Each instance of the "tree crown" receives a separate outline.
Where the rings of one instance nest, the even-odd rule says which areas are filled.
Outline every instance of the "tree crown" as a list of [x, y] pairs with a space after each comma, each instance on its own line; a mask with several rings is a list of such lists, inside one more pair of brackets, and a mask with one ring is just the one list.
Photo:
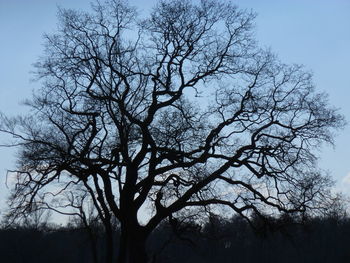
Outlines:
[[[18, 180], [13, 196], [13, 204], [17, 211], [26, 211], [35, 200], [56, 199], [59, 194], [77, 187], [88, 193], [102, 220], [108, 221], [112, 215], [122, 222], [137, 221], [137, 212], [146, 206], [152, 209], [144, 228], [151, 230], [165, 218], [194, 213], [189, 208], [210, 212], [213, 207], [228, 207], [245, 217], [252, 211], [259, 214], [274, 212], [304, 212], [309, 209], [325, 207], [330, 180], [318, 171], [314, 151], [322, 142], [333, 143], [333, 130], [344, 126], [343, 117], [328, 104], [325, 94], [315, 92], [311, 74], [298, 65], [284, 65], [270, 51], [259, 48], [254, 39], [253, 29], [254, 13], [245, 11], [227, 2], [208, 0], [197, 3], [190, 1], [160, 1], [147, 17], [139, 18], [135, 8], [129, 6], [125, 1], [113, 0], [93, 5], [91, 13], [60, 9], [58, 32], [45, 36], [46, 46], [44, 54], [36, 64], [36, 75], [43, 85], [27, 103], [32, 110], [27, 116], [10, 119], [2, 116], [1, 131], [15, 135], [14, 145], [20, 145], [17, 175]], [[58, 207], [66, 207], [62, 202], [55, 202]], [[54, 184], [59, 185], [59, 190], [50, 188]]]

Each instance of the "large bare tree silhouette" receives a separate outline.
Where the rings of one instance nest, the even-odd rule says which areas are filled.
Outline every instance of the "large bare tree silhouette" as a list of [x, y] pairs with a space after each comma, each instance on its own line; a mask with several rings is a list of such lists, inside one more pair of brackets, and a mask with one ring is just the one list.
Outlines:
[[[106, 229], [108, 252], [107, 261], [112, 262], [114, 248], [111, 219], [115, 217], [120, 222], [121, 232], [118, 262], [147, 262], [147, 256], [145, 248], [146, 240], [159, 223], [168, 218], [175, 226], [179, 217], [200, 216], [227, 208], [249, 219], [250, 213], [261, 215], [268, 213], [302, 213], [323, 207], [328, 194], [329, 181], [316, 167], [315, 149], [323, 142], [332, 143], [334, 129], [343, 127], [343, 118], [328, 104], [326, 96], [315, 92], [311, 75], [300, 66], [282, 64], [270, 51], [259, 49], [254, 40], [252, 28], [255, 15], [223, 1], [204, 0], [199, 3], [188, 1], [160, 1], [148, 16], [139, 17], [135, 9], [123, 1], [114, 0], [94, 5], [91, 13], [61, 9], [59, 13], [59, 28], [55, 34], [46, 35], [46, 51], [36, 65], [36, 73], [42, 88], [36, 91], [33, 99], [27, 102], [31, 109], [29, 116], [13, 118], [2, 117], [1, 130], [14, 136], [12, 144], [19, 146], [18, 169], [15, 173], [17, 181], [12, 198], [12, 214], [26, 213], [36, 200], [52, 201], [53, 196], [72, 189], [77, 185], [86, 189]], [[145, 218], [141, 224], [140, 213]]]

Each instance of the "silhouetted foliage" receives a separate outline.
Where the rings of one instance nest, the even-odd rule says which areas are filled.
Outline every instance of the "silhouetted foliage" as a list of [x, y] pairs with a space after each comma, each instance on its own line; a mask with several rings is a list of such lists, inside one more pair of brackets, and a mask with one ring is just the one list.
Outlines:
[[[285, 218], [276, 219], [277, 228], [270, 228], [262, 235], [252, 229], [248, 222], [237, 216], [226, 220], [218, 218], [212, 219], [200, 228], [192, 226], [182, 233], [182, 237], [175, 235], [168, 221], [162, 224], [151, 234], [148, 244], [147, 249], [152, 257], [154, 263], [191, 263], [202, 262], [207, 263], [222, 262], [226, 263], [237, 262], [244, 262], [249, 263], [253, 262], [272, 263], [276, 262], [326, 263], [330, 262], [345, 263], [350, 261], [350, 251], [348, 247], [350, 240], [350, 221], [348, 217], [336, 220], [332, 218], [312, 218], [306, 225], [300, 224], [288, 217], [288, 224], [279, 222], [285, 220]], [[78, 263], [82, 262], [93, 263], [92, 251], [89, 246], [89, 235], [85, 230], [75, 227], [52, 227], [44, 229], [25, 228], [21, 227], [9, 229], [0, 229], [0, 252], [2, 262], [12, 262], [40, 263], [53, 262]], [[100, 237], [97, 241], [98, 254], [97, 263], [105, 262], [103, 231], [101, 227]], [[117, 229], [113, 234], [117, 240], [120, 234]], [[189, 243], [184, 237], [192, 241]]]
[[[111, 0], [104, 3], [95, 2], [91, 13], [60, 9], [57, 33], [46, 35], [45, 52], [36, 65], [36, 74], [42, 86], [27, 104], [31, 110], [27, 116], [14, 118], [2, 117], [0, 130], [13, 136], [14, 140], [10, 145], [19, 146], [18, 167], [11, 175], [15, 181], [10, 202], [10, 217], [15, 221], [34, 210], [51, 209], [67, 214], [74, 213], [86, 223], [85, 200], [95, 208], [94, 213], [104, 227], [106, 262], [112, 262], [117, 250], [120, 263], [147, 263], [146, 242], [158, 225], [167, 220], [174, 234], [189, 241], [186, 230], [190, 223], [199, 224], [212, 214], [240, 215], [252, 223], [271, 218], [279, 213], [293, 213], [295, 218], [302, 220], [308, 216], [328, 209], [332, 201], [329, 178], [317, 169], [314, 151], [322, 142], [333, 143], [333, 130], [343, 127], [343, 117], [329, 106], [325, 95], [315, 92], [311, 75], [300, 66], [282, 64], [270, 51], [258, 48], [252, 31], [255, 14], [240, 9], [228, 2], [215, 0], [189, 1], [184, 0], [160, 1], [148, 16], [140, 18], [135, 9], [122, 0]], [[232, 248], [227, 249], [215, 240], [212, 244], [209, 240], [199, 246], [204, 256], [202, 263], [227, 254]], [[118, 221], [121, 236], [115, 239], [114, 220]], [[231, 241], [238, 247], [259, 246], [255, 241], [251, 244], [238, 244], [236, 239]], [[207, 232], [219, 238], [223, 233], [216, 233], [208, 224]], [[220, 222], [210, 216], [213, 227]]]

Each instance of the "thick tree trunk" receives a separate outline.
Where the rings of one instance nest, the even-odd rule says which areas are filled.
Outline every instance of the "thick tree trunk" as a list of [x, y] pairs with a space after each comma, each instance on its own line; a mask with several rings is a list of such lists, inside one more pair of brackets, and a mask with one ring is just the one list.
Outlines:
[[140, 228], [136, 228], [130, 229], [131, 228], [126, 228], [122, 226], [121, 230], [120, 243], [118, 259], [118, 263], [148, 263], [148, 257], [146, 251], [146, 244], [147, 236]]

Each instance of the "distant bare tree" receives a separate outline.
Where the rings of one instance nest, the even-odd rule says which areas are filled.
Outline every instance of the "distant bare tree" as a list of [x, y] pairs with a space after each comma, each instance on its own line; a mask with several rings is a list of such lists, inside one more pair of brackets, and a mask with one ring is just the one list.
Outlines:
[[[160, 1], [147, 17], [139, 18], [135, 9], [123, 1], [112, 0], [102, 4], [98, 2], [92, 7], [92, 13], [62, 9], [59, 13], [60, 22], [57, 33], [46, 36], [46, 49], [36, 66], [38, 79], [43, 86], [27, 104], [32, 108], [28, 116], [13, 118], [1, 117], [1, 130], [15, 137], [11, 144], [19, 146], [17, 181], [14, 193], [18, 210], [25, 212], [40, 193], [56, 188], [68, 188], [74, 183], [85, 187], [107, 229], [113, 217], [120, 221], [121, 235], [118, 262], [147, 262], [146, 241], [151, 232], [165, 219], [170, 217], [176, 225], [176, 218], [218, 212], [225, 207], [249, 219], [249, 214], [301, 213], [322, 207], [329, 193], [329, 180], [316, 169], [315, 151], [323, 142], [332, 143], [334, 130], [343, 126], [343, 117], [328, 105], [326, 94], [315, 93], [311, 75], [298, 65], [291, 66], [280, 63], [272, 53], [258, 48], [253, 37], [252, 28], [255, 15], [223, 1], [204, 0], [199, 3], [185, 0]], [[107, 262], [114, 260], [111, 250], [107, 257]], [[112, 237], [108, 245], [113, 248]]]
[[[99, 227], [102, 219], [104, 219], [104, 216], [99, 216], [91, 199], [89, 194], [85, 188], [75, 187], [72, 189], [65, 189], [65, 191], [60, 191], [59, 194], [55, 194], [52, 192], [45, 193], [51, 195], [55, 198], [40, 204], [48, 210], [55, 212], [59, 214], [69, 216], [68, 226], [74, 229], [81, 229], [85, 230], [88, 236], [91, 247], [92, 258], [92, 262], [97, 263], [98, 261], [97, 243], [98, 235], [102, 233], [99, 232]], [[107, 243], [108, 244], [110, 243], [109, 236], [113, 233], [105, 234]], [[105, 229], [109, 229], [107, 226]], [[110, 246], [106, 246], [107, 248]]]
[[45, 230], [50, 226], [50, 219], [52, 215], [52, 211], [43, 206], [41, 206], [41, 202], [31, 202], [33, 203], [24, 210], [21, 203], [17, 203], [18, 196], [14, 195], [8, 199], [9, 207], [8, 211], [5, 211], [2, 220], [2, 224], [4, 228], [13, 228], [22, 227], [36, 230], [40, 231]]

